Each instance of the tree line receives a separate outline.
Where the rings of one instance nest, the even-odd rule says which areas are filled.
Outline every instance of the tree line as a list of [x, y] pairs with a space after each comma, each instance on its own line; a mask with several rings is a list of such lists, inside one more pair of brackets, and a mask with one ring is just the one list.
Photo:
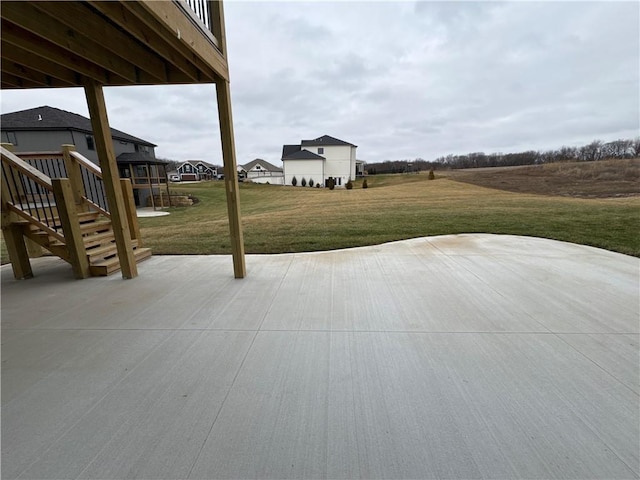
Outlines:
[[530, 165], [568, 161], [595, 161], [607, 159], [613, 159], [636, 158], [640, 157], [640, 136], [634, 139], [630, 140], [621, 139], [605, 143], [599, 140], [595, 140], [588, 144], [581, 147], [572, 147], [564, 146], [554, 150], [537, 151], [531, 150], [514, 153], [498, 153], [486, 154], [482, 152], [475, 152], [462, 155], [448, 155], [439, 157], [432, 161], [427, 161], [421, 158], [413, 160], [386, 160], [382, 162], [366, 164], [367, 174], [406, 173], [439, 169], [456, 169]]

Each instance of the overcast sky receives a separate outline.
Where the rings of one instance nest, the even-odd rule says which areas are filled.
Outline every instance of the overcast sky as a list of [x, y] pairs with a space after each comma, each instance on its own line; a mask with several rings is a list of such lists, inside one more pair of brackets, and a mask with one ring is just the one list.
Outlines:
[[[282, 146], [327, 134], [358, 145], [357, 158], [370, 162], [421, 157], [429, 161], [446, 154], [506, 152], [584, 144], [594, 139], [607, 141], [640, 135], [640, 4], [636, 2], [414, 2], [248, 2], [231, 0], [225, 3], [237, 160], [241, 165], [259, 157], [279, 165]], [[178, 160], [202, 159], [221, 165], [221, 159], [214, 85], [189, 86], [115, 87], [104, 89], [111, 126], [157, 144], [156, 156]], [[48, 105], [89, 116], [82, 89], [2, 91], [1, 113]]]

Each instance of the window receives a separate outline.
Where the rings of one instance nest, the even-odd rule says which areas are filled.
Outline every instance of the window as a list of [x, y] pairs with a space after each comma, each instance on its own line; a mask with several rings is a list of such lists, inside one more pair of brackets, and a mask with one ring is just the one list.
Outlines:
[[95, 138], [91, 135], [87, 135], [85, 136], [88, 150], [95, 150], [94, 139]]
[[7, 136], [8, 142], [14, 145], [18, 145], [18, 144], [15, 132], [7, 132]]
[[324, 148], [322, 147], [318, 147], [318, 154], [324, 154]]
[[204, 170], [204, 166], [201, 164], [199, 164], [198, 166], [198, 170], [201, 174]]

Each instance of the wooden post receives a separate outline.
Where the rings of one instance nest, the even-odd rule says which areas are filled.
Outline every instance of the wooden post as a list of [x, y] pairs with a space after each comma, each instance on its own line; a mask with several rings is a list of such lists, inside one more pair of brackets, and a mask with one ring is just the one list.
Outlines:
[[229, 82], [220, 79], [216, 84], [220, 129], [223, 157], [225, 180], [225, 185], [230, 231], [231, 244], [235, 278], [244, 278], [246, 274], [243, 234], [241, 223], [240, 201], [237, 172], [231, 106]]
[[138, 247], [142, 247], [142, 242], [137, 217], [132, 185], [131, 179], [121, 179], [120, 181], [125, 202], [125, 208], [127, 213], [127, 217], [129, 225], [129, 229], [132, 240], [138, 240]]
[[145, 167], [147, 172], [147, 180], [148, 182], [151, 195], [151, 203], [154, 211], [156, 210], [152, 184], [151, 180], [150, 171], [150, 165], [145, 163]]
[[85, 205], [81, 198], [85, 195], [85, 191], [82, 176], [82, 172], [79, 163], [71, 156], [71, 152], [76, 150], [75, 145], [69, 144], [63, 144], [62, 148], [64, 160], [68, 177], [71, 183], [71, 186], [73, 193], [77, 211], [81, 212], [84, 211], [88, 211], [88, 205]]
[[[5, 175], [4, 169], [2, 169], [1, 186], [1, 228], [14, 275], [17, 280], [32, 278], [33, 276], [26, 242], [22, 232], [22, 228], [19, 224], [14, 223], [15, 215], [8, 210], [8, 204], [10, 201], [10, 188]], [[1, 143], [2, 147], [9, 151], [13, 151], [14, 147], [11, 143]]]
[[76, 209], [75, 198], [70, 179], [52, 179], [52, 184], [59, 215], [63, 228], [66, 246], [69, 251], [70, 259], [75, 276], [79, 279], [86, 278], [90, 276], [89, 264], [78, 219], [78, 213]]
[[[216, 80], [216, 90], [221, 141], [222, 147], [225, 182], [232, 252], [235, 278], [245, 278], [246, 272], [243, 235], [241, 221], [240, 202], [237, 171], [231, 103], [229, 82], [221, 77]], [[225, 31], [223, 6], [221, 1], [209, 2], [210, 10], [210, 16], [212, 32], [218, 41], [218, 45], [223, 57], [227, 59], [226, 36]]]
[[133, 278], [137, 276], [137, 266], [133, 251], [125, 206], [114, 151], [103, 93], [102, 86], [91, 79], [87, 79], [84, 88], [89, 110], [96, 148], [102, 171], [104, 186], [111, 217], [115, 240], [123, 278]]

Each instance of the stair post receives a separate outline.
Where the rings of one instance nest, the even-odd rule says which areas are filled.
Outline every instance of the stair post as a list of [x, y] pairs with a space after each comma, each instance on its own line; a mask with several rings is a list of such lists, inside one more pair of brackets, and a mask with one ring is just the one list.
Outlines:
[[76, 278], [81, 279], [86, 278], [90, 276], [90, 269], [89, 264], [78, 217], [73, 189], [70, 179], [52, 179], [52, 184], [59, 216], [63, 229], [66, 244], [69, 251], [70, 261]]
[[82, 201], [82, 198], [85, 194], [84, 183], [82, 178], [82, 174], [80, 166], [76, 160], [72, 157], [71, 152], [77, 151], [75, 145], [71, 144], [63, 144], [62, 147], [64, 161], [68, 177], [70, 181], [73, 194], [77, 210], [80, 212], [88, 211], [89, 207]]
[[[33, 277], [27, 246], [23, 235], [22, 228], [19, 224], [15, 223], [16, 215], [8, 210], [8, 205], [11, 201], [10, 194], [10, 188], [5, 175], [5, 168], [2, 168], [1, 177], [1, 227], [5, 243], [15, 278], [19, 280]], [[13, 151], [13, 144], [2, 143], [2, 147], [9, 151]]]
[[132, 184], [130, 179], [120, 179], [124, 202], [131, 238], [138, 241], [138, 248], [142, 247], [142, 243], [137, 216], [133, 191]]

